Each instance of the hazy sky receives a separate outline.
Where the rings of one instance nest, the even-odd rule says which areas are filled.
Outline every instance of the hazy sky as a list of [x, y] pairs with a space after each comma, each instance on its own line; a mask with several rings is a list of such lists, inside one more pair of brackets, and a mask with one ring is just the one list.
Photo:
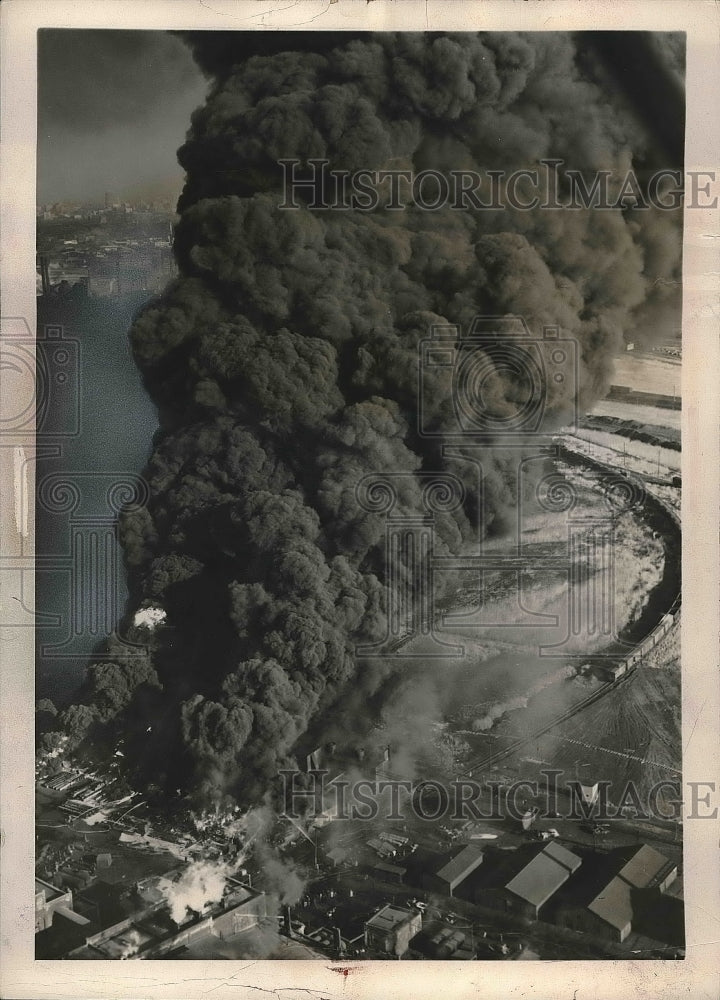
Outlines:
[[183, 141], [193, 109], [203, 102], [208, 84], [196, 66], [186, 45], [173, 35], [152, 31], [42, 29], [38, 34], [38, 203], [66, 200], [101, 200], [106, 190], [125, 197], [177, 195], [184, 176], [174, 153]]
[[[189, 48], [176, 36], [158, 31], [43, 29], [38, 34], [38, 203], [66, 200], [101, 200], [106, 190], [123, 197], [178, 195], [184, 175], [174, 156], [185, 136], [193, 109], [203, 103], [208, 85], [191, 56]], [[668, 115], [667, 102], [656, 91], [663, 82], [662, 75], [652, 74], [652, 86], [641, 86], [644, 81], [625, 51], [618, 54], [612, 45], [611, 59], [605, 58], [606, 85], [610, 86], [614, 78], [628, 75], [626, 97], [645, 120], [654, 109], [647, 104], [654, 98], [659, 111], [655, 116], [658, 133], [663, 133], [663, 121], [672, 129], [677, 113]], [[655, 57], [664, 56], [666, 65], [682, 74], [682, 35], [654, 35]], [[277, 48], [277, 38], [272, 34], [253, 38], [253, 49]], [[236, 35], [231, 44], [239, 52], [240, 41]], [[631, 54], [635, 42], [625, 41]], [[682, 126], [674, 130], [682, 137]]]

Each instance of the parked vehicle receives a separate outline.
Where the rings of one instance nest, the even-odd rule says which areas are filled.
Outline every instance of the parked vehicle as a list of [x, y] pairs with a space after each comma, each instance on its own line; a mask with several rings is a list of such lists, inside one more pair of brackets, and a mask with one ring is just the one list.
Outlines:
[[588, 822], [580, 824], [580, 828], [586, 832], [596, 835], [604, 835], [608, 833], [610, 828], [607, 824], [603, 824]]

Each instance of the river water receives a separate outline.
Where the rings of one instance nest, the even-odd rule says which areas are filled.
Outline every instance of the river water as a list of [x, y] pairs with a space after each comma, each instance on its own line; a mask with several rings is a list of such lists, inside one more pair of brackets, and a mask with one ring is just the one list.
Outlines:
[[50, 307], [38, 300], [38, 337], [47, 324], [59, 324], [78, 361], [69, 371], [69, 404], [55, 426], [41, 426], [37, 437], [39, 449], [48, 453], [38, 461], [37, 484], [69, 481], [79, 491], [80, 501], [74, 512], [50, 510], [41, 501], [36, 508], [36, 552], [39, 566], [36, 576], [36, 608], [49, 623], [36, 628], [36, 698], [51, 697], [59, 706], [72, 699], [94, 647], [108, 634], [104, 622], [119, 618], [128, 596], [118, 547], [113, 555], [120, 558], [114, 578], [116, 592], [99, 609], [98, 619], [79, 624], [79, 633], [70, 641], [78, 603], [88, 606], [87, 595], [79, 596], [77, 571], [79, 518], [88, 518], [98, 523], [101, 532], [107, 529], [101, 522], [113, 515], [106, 502], [109, 485], [140, 474], [150, 454], [152, 438], [158, 425], [156, 409], [144, 389], [133, 359], [127, 334], [134, 314], [148, 297], [147, 292], [112, 300], [92, 299], [74, 309], [57, 303]]

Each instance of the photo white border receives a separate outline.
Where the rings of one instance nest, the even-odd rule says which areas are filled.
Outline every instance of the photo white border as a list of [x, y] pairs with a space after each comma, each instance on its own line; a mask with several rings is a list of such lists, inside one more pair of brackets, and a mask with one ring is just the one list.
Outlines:
[[[355, 972], [347, 977], [332, 972], [333, 962], [105, 962], [33, 961], [34, 795], [34, 674], [32, 629], [0, 629], [2, 831], [0, 932], [3, 940], [0, 994], [3, 998], [146, 998], [243, 997], [268, 992], [283, 1000], [305, 997], [327, 998], [394, 997], [571, 998], [586, 1000], [649, 996], [718, 997], [717, 955], [720, 938], [719, 819], [685, 820], [684, 875], [688, 958], [678, 962], [378, 962], [354, 963]], [[685, 170], [720, 171], [717, 101], [720, 90], [720, 6], [710, 0], [628, 0], [621, 4], [569, 0], [417, 0], [197, 0], [76, 0], [5, 0], [0, 10], [2, 205], [2, 317], [25, 317], [35, 329], [36, 30], [42, 27], [184, 29], [433, 30], [643, 30], [687, 32], [687, 141]], [[719, 808], [720, 686], [718, 667], [719, 525], [720, 339], [718, 335], [720, 276], [720, 212], [709, 209], [685, 211], [683, 278], [683, 605], [682, 616], [683, 760], [687, 816], [691, 782], [715, 782], [708, 809]], [[0, 524], [4, 554], [15, 545], [13, 468], [6, 449], [0, 449]], [[19, 596], [7, 588], [0, 595], [0, 615]]]

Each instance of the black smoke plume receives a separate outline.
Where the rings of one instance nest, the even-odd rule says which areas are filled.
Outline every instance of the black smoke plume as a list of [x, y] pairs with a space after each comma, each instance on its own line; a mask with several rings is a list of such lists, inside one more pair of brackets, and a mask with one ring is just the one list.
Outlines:
[[[550, 323], [580, 344], [580, 405], [587, 405], [607, 389], [612, 354], [639, 330], [661, 332], [678, 326], [679, 210], [434, 211], [283, 210], [279, 159], [325, 158], [330, 170], [506, 170], [535, 168], [546, 157], [585, 172], [641, 169], [657, 146], [622, 86], [614, 86], [607, 37], [600, 57], [580, 36], [549, 34], [199, 34], [187, 37], [201, 68], [214, 80], [207, 103], [195, 113], [179, 158], [187, 174], [174, 246], [181, 276], [135, 322], [131, 334], [135, 357], [162, 418], [147, 476], [152, 496], [147, 510], [128, 512], [121, 525], [130, 573], [132, 608], [159, 606], [167, 613], [140, 665], [119, 662], [92, 667], [86, 699], [106, 723], [123, 713], [128, 753], [143, 779], [169, 791], [191, 791], [205, 805], [231, 798], [247, 806], [263, 796], [304, 732], [331, 706], [358, 705], [358, 691], [380, 684], [353, 656], [355, 644], [379, 639], [385, 627], [383, 519], [359, 509], [354, 488], [367, 473], [406, 472], [399, 503], [406, 512], [421, 510], [419, 471], [440, 468], [439, 449], [417, 435], [418, 343], [436, 322], [467, 326], [476, 314], [523, 315], [534, 334]], [[460, 552], [475, 530], [472, 478], [465, 507], [437, 521], [440, 551]], [[441, 432], [454, 426], [447, 385], [437, 378], [428, 419]], [[517, 405], [518, 386], [498, 372], [494, 390], [498, 412]], [[548, 409], [561, 423], [569, 400], [549, 384]], [[498, 513], [504, 506], [502, 469], [488, 485]], [[682, 57], [675, 45], [655, 49], [675, 71]], [[480, 530], [488, 530], [495, 512], [486, 508]]]

